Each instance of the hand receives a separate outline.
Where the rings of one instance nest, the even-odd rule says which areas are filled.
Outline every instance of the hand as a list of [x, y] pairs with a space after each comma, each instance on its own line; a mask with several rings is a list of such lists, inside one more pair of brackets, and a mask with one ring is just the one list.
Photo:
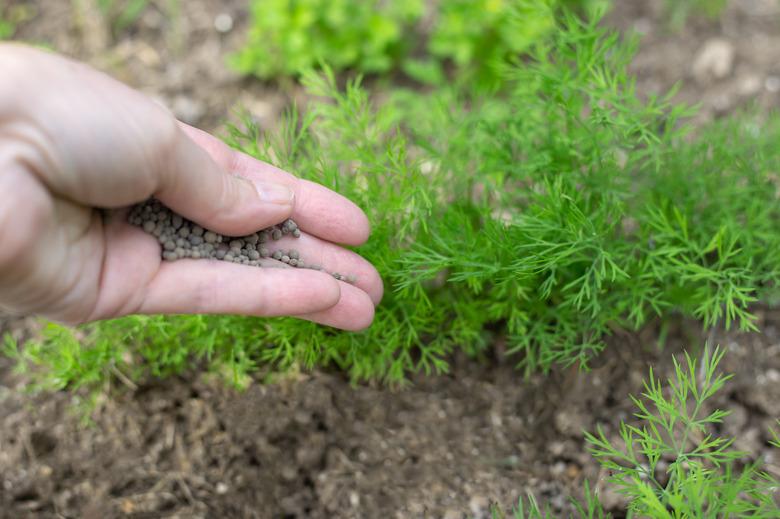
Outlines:
[[[23, 46], [0, 44], [0, 309], [14, 313], [37, 314], [72, 324], [139, 313], [224, 313], [263, 316], [289, 315], [349, 330], [363, 329], [370, 324], [383, 290], [377, 271], [366, 260], [336, 244], [358, 245], [368, 239], [369, 225], [365, 214], [352, 202], [320, 185], [307, 181], [235, 151], [210, 135], [176, 121], [170, 113], [140, 93], [80, 63]], [[126, 222], [127, 207], [152, 196], [199, 225], [227, 235], [245, 235], [292, 217], [304, 232], [294, 245], [309, 264], [317, 263], [329, 270], [357, 276], [355, 286], [337, 280], [325, 273], [307, 269], [259, 268], [212, 260], [161, 261], [160, 246], [154, 238]], [[277, 245], [291, 245], [285, 237]]]

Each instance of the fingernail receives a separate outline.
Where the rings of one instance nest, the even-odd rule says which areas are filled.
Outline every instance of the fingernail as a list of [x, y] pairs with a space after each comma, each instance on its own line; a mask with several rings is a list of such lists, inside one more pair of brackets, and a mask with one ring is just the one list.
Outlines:
[[279, 204], [292, 204], [294, 197], [294, 192], [288, 187], [281, 184], [257, 181], [252, 181], [255, 187], [259, 197], [263, 202]]

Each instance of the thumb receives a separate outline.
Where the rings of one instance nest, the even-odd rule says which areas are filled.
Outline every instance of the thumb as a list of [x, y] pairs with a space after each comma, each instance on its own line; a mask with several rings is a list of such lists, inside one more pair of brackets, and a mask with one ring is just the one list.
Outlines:
[[295, 200], [294, 191], [285, 184], [246, 178], [222, 169], [212, 158], [207, 151], [198, 145], [177, 125], [173, 142], [164, 154], [157, 173], [158, 185], [153, 195], [176, 212], [210, 229], [228, 235], [245, 235], [282, 221], [292, 216]]

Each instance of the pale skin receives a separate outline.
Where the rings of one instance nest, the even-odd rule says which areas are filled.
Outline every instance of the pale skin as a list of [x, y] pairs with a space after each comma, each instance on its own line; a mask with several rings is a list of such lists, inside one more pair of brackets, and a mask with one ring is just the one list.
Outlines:
[[[0, 44], [0, 301], [0, 310], [11, 314], [41, 315], [70, 325], [131, 314], [238, 314], [263, 317], [292, 316], [347, 330], [361, 330], [370, 325], [383, 291], [381, 279], [371, 263], [341, 245], [359, 245], [369, 237], [369, 223], [363, 211], [341, 195], [229, 148], [217, 138], [175, 120], [167, 110], [140, 93], [87, 66], [50, 53], [12, 44]], [[309, 264], [321, 264], [327, 271], [353, 274], [357, 279], [354, 285], [339, 281], [323, 272], [306, 269], [259, 268], [212, 260], [161, 261], [158, 241], [126, 222], [127, 208], [152, 196], [199, 225], [226, 235], [241, 236], [293, 217], [304, 233], [294, 244]]]

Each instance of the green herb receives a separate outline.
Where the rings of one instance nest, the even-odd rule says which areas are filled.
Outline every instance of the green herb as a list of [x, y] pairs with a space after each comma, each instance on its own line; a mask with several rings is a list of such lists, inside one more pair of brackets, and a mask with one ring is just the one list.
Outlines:
[[[717, 374], [717, 367], [723, 356], [722, 350], [705, 348], [702, 358], [697, 360], [686, 354], [683, 362], [674, 360], [674, 374], [664, 386], [651, 369], [641, 399], [632, 397], [636, 410], [636, 423], [621, 421], [619, 429], [620, 442], [611, 441], [600, 427], [596, 434], [585, 433], [590, 452], [610, 476], [606, 482], [627, 498], [629, 517], [645, 517], [655, 519], [737, 517], [775, 518], [780, 516], [780, 508], [776, 500], [779, 481], [761, 469], [758, 463], [747, 464], [741, 463], [748, 454], [733, 449], [734, 438], [719, 436], [717, 427], [729, 413], [712, 407], [709, 401], [722, 389], [730, 376]], [[597, 496], [585, 482], [585, 504], [572, 501], [580, 518], [606, 517]], [[532, 495], [521, 501], [513, 514], [516, 519], [552, 517], [549, 508], [542, 510]], [[493, 517], [505, 517], [497, 507]]]

